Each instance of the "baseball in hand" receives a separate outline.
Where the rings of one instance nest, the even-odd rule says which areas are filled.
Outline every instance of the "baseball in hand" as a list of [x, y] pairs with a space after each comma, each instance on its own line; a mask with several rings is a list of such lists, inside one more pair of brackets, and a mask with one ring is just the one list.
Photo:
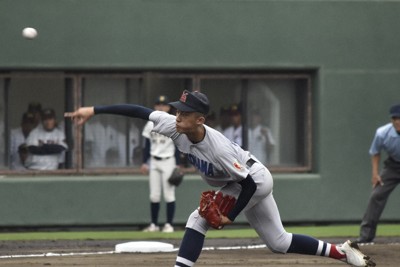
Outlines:
[[23, 37], [27, 39], [33, 39], [37, 37], [38, 33], [36, 29], [35, 28], [27, 27], [28, 28], [24, 28], [22, 32]]

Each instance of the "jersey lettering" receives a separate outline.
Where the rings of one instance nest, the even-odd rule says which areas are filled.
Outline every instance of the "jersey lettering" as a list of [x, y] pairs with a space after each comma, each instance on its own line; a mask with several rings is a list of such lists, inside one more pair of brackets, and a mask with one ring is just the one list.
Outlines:
[[193, 165], [202, 173], [207, 176], [212, 177], [214, 176], [214, 169], [213, 164], [206, 161], [198, 158], [195, 156], [191, 154], [188, 154], [188, 158], [189, 162]]

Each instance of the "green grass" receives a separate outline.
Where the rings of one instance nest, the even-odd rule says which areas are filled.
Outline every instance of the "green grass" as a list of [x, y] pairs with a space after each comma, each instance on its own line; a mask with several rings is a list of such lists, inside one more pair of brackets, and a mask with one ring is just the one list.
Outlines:
[[[183, 235], [183, 231], [177, 231], [174, 233], [169, 234], [159, 233], [144, 233], [140, 231], [64, 231], [62, 232], [35, 232], [13, 233], [0, 233], [0, 240], [85, 240], [141, 240], [164, 239], [181, 239]], [[358, 237], [359, 225], [333, 225], [331, 226], [302, 226], [286, 227], [287, 232], [309, 235], [320, 238], [325, 237]], [[212, 230], [207, 233], [207, 238], [251, 238], [258, 237], [254, 230], [249, 228], [237, 229], [229, 229], [219, 230], [221, 231]], [[380, 236], [400, 236], [400, 224], [384, 224], [379, 225], [377, 235]]]

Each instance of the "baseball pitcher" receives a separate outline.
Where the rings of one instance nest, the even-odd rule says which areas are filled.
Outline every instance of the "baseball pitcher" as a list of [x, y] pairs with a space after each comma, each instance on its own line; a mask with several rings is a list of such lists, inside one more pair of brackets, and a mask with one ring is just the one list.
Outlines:
[[294, 253], [323, 256], [333, 258], [355, 266], [375, 266], [374, 262], [360, 251], [357, 245], [349, 240], [340, 245], [335, 245], [307, 236], [289, 233], [285, 231], [281, 221], [279, 212], [272, 193], [273, 185], [273, 180], [269, 171], [259, 160], [236, 144], [231, 142], [219, 132], [205, 125], [205, 118], [209, 110], [209, 102], [207, 96], [197, 91], [191, 92], [185, 90], [178, 101], [169, 103], [178, 110], [176, 116], [136, 105], [121, 105], [86, 107], [81, 108], [74, 112], [65, 114], [66, 117], [71, 117], [77, 124], [82, 125], [91, 117], [98, 114], [116, 114], [149, 120], [154, 123], [153, 131], [170, 137], [174, 142], [180, 151], [187, 154], [190, 162], [197, 168], [203, 180], [210, 185], [220, 188], [217, 192], [209, 191], [202, 194], [199, 208], [194, 210], [188, 219], [184, 236], [175, 263], [174, 267], [193, 267], [201, 252], [207, 230], [211, 227], [221, 229], [226, 225], [231, 224], [242, 211], [248, 221], [268, 247], [275, 253]]

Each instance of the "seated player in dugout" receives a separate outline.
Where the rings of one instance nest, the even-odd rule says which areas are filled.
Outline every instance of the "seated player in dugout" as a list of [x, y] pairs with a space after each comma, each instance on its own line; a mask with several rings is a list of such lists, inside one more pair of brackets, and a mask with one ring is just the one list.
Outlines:
[[26, 141], [29, 153], [29, 155], [25, 162], [26, 167], [31, 170], [56, 170], [63, 166], [64, 160], [63, 152], [67, 150], [68, 146], [66, 143], [66, 138], [64, 132], [57, 127], [57, 123], [55, 111], [50, 108], [42, 109], [41, 118], [42, 124], [31, 131]]
[[[282, 224], [278, 208], [273, 197], [273, 179], [268, 169], [254, 156], [229, 140], [219, 132], [205, 125], [205, 118], [209, 110], [209, 102], [207, 96], [198, 91], [190, 92], [185, 90], [178, 101], [169, 104], [177, 109], [176, 116], [160, 111], [156, 111], [142, 106], [131, 104], [125, 104], [105, 106], [83, 107], [71, 113], [65, 113], [65, 117], [70, 117], [77, 125], [82, 125], [94, 115], [107, 114], [115, 114], [152, 121], [154, 125], [154, 131], [167, 136], [172, 139], [180, 151], [187, 154], [190, 161], [198, 170], [203, 180], [211, 186], [220, 188], [216, 198], [212, 192], [202, 194], [209, 199], [203, 199], [199, 209], [195, 209], [188, 218], [185, 231], [174, 267], [187, 267], [194, 266], [201, 253], [206, 233], [211, 226], [217, 229], [221, 229], [226, 225], [232, 224], [239, 213], [243, 212], [247, 220], [270, 250], [276, 253], [294, 253], [329, 257], [356, 266], [375, 266], [374, 262], [360, 251], [356, 243], [349, 240], [339, 245], [332, 244], [304, 235], [294, 234], [286, 232]], [[217, 198], [219, 201], [222, 195], [236, 200], [229, 210], [222, 206], [222, 214], [217, 203], [205, 203]]]

